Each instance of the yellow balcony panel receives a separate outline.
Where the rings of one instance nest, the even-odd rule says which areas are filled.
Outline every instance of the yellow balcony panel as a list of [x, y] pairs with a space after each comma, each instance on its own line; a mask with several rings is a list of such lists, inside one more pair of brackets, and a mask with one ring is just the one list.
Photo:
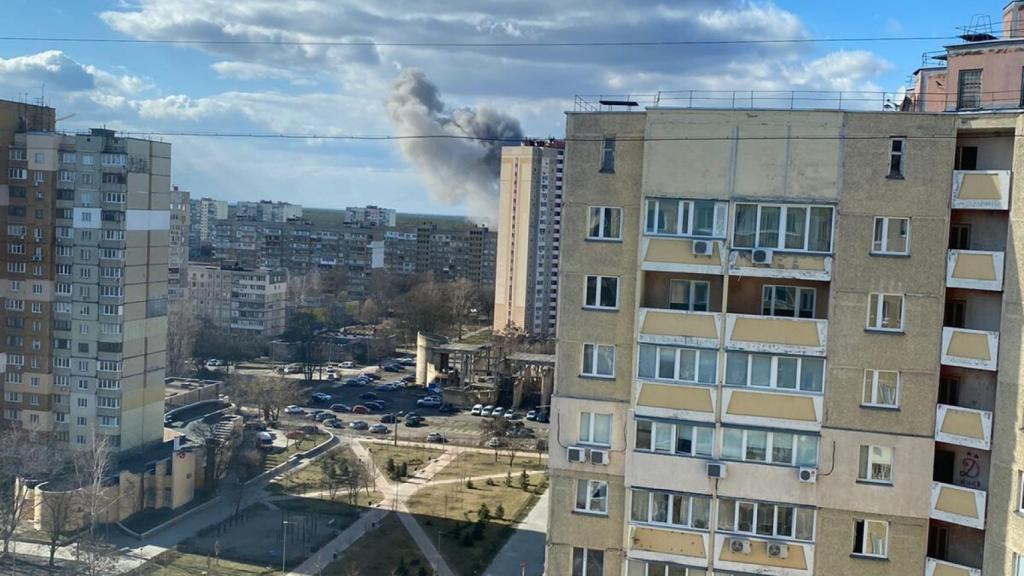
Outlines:
[[718, 347], [721, 313], [695, 312], [658, 309], [640, 309], [640, 341], [648, 343], [703, 347]]
[[826, 354], [828, 320], [785, 318], [732, 314], [728, 314], [726, 320], [726, 346], [731, 349], [765, 353], [822, 356]]
[[631, 526], [631, 545], [630, 552], [637, 551], [701, 559], [706, 558], [706, 551], [705, 534], [667, 530], [641, 526]]
[[[792, 542], [780, 542], [754, 538], [732, 534], [716, 534], [714, 569], [718, 570], [743, 573], [753, 573], [767, 575], [786, 576], [804, 574], [810, 574], [813, 566], [814, 546], [808, 543]], [[731, 545], [732, 540], [741, 540], [749, 543], [749, 552], [733, 552]], [[777, 556], [769, 556], [768, 547], [772, 544], [780, 544], [785, 547], [785, 553]]]
[[787, 252], [774, 252], [770, 264], [754, 264], [752, 260], [752, 252], [748, 250], [737, 250], [731, 252], [729, 256], [729, 266], [730, 274], [755, 277], [795, 279], [822, 281], [831, 281], [833, 259], [830, 255]]
[[930, 517], [939, 520], [979, 529], [984, 529], [985, 521], [986, 492], [938, 482], [932, 482]]
[[936, 410], [936, 421], [935, 440], [943, 442], [985, 450], [991, 450], [992, 418], [992, 412], [938, 404]]
[[[723, 275], [725, 268], [724, 250], [721, 241], [684, 238], [646, 237], [642, 239], [642, 254], [641, 269], [647, 271], [678, 272]], [[711, 246], [711, 254], [698, 253], [694, 246], [695, 243], [703, 243], [702, 246]]]
[[996, 371], [998, 363], [998, 344], [999, 336], [998, 332], [994, 332], [944, 327], [942, 337], [942, 352], [941, 361], [943, 365], [971, 368], [992, 371]]
[[713, 415], [714, 411], [714, 397], [712, 393], [713, 388], [703, 387], [662, 384], [656, 384], [644, 382], [640, 384], [640, 389], [637, 400], [637, 408], [640, 412], [645, 408], [692, 412]]
[[799, 429], [819, 429], [823, 411], [823, 398], [818, 396], [752, 391], [726, 388], [723, 397], [724, 412], [723, 421], [727, 423], [755, 425], [776, 425]]
[[950, 288], [961, 288], [992, 291], [1002, 291], [1003, 287], [1004, 257], [1004, 252], [969, 251], [965, 250], [950, 250], [947, 259], [947, 274], [946, 285]]
[[937, 559], [930, 558], [926, 558], [926, 565], [925, 576], [982, 576], [981, 569], [972, 568]]
[[952, 189], [952, 209], [1007, 210], [1009, 206], [1011, 171], [981, 170], [972, 171], [954, 171]]

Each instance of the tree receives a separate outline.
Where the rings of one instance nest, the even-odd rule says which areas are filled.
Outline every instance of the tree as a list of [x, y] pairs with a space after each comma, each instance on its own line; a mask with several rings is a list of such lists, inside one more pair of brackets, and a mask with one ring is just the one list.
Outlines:
[[20, 481], [43, 477], [50, 468], [51, 463], [47, 448], [40, 448], [38, 443], [32, 441], [31, 433], [20, 429], [0, 429], [0, 536], [3, 554], [7, 555], [12, 538], [22, 522], [29, 503], [29, 492]]
[[[46, 494], [40, 505], [48, 522], [46, 526], [49, 562], [50, 567], [54, 565], [56, 552], [61, 546], [61, 540], [72, 529], [72, 525], [81, 506], [79, 496], [75, 490], [46, 490]], [[55, 480], [68, 471], [71, 457], [66, 450], [55, 450], [50, 453], [54, 473], [50, 476]], [[41, 489], [49, 488], [45, 482], [37, 486]]]
[[87, 445], [73, 454], [72, 462], [83, 513], [86, 530], [78, 539], [77, 544], [78, 561], [82, 563], [88, 576], [96, 576], [109, 573], [117, 562], [117, 550], [106, 543], [96, 529], [97, 525], [106, 515], [109, 508], [118, 501], [110, 497], [104, 485], [105, 481], [112, 475], [112, 458], [113, 454], [109, 438], [92, 432]]
[[375, 324], [379, 322], [382, 316], [382, 312], [380, 308], [373, 299], [366, 299], [360, 307], [357, 319], [362, 323], [367, 324]]
[[189, 366], [189, 361], [193, 356], [193, 350], [200, 324], [193, 311], [192, 306], [187, 299], [174, 300], [168, 311], [167, 350], [167, 362], [166, 373], [170, 376], [186, 376], [190, 375]]
[[230, 436], [225, 436], [223, 432], [218, 432], [216, 425], [220, 422], [220, 417], [217, 415], [203, 420], [192, 427], [193, 434], [196, 438], [205, 448], [206, 460], [210, 468], [210, 481], [209, 486], [211, 491], [217, 488], [221, 480], [227, 476], [229, 468], [232, 463], [235, 449], [240, 440], [238, 431], [232, 427], [229, 432]]
[[463, 330], [465, 321], [477, 299], [477, 287], [475, 283], [465, 279], [461, 279], [448, 284], [445, 291], [449, 299], [451, 310], [451, 314], [457, 326], [457, 337], [460, 341], [463, 336]]
[[[508, 419], [501, 417], [495, 418], [485, 418], [479, 421], [479, 425], [483, 436], [493, 438], [503, 439], [507, 436], [508, 430], [512, 427], [512, 423]], [[494, 447], [495, 461], [498, 462], [500, 443], [496, 443]]]
[[258, 408], [264, 419], [271, 422], [279, 420], [282, 410], [290, 404], [300, 403], [303, 399], [302, 388], [299, 382], [285, 376], [267, 378], [263, 377], [240, 377], [236, 375], [229, 380], [230, 394], [241, 405]]
[[407, 341], [415, 341], [417, 332], [437, 332], [450, 325], [451, 307], [447, 300], [447, 296], [442, 286], [431, 280], [420, 284], [396, 300], [394, 314], [399, 326]]
[[238, 516], [241, 511], [241, 505], [245, 495], [248, 481], [258, 475], [263, 469], [263, 458], [260, 452], [253, 446], [242, 443], [235, 449], [231, 458], [226, 477], [233, 478], [235, 490], [229, 492], [234, 504], [234, 516]]
[[283, 337], [294, 345], [294, 360], [301, 365], [304, 376], [307, 381], [312, 380], [315, 372], [322, 366], [326, 359], [325, 349], [321, 334], [325, 327], [324, 321], [321, 316], [311, 311], [301, 311], [292, 316]]

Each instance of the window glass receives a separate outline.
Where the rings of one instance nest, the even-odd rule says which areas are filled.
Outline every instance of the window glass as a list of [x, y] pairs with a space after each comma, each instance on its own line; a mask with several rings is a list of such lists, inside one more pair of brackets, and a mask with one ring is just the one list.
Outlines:
[[660, 493], [654, 492], [651, 497], [652, 507], [651, 521], [653, 522], [668, 523], [669, 503], [669, 495], [664, 493]]
[[814, 510], [806, 508], [798, 508], [796, 511], [796, 521], [795, 538], [802, 540], [813, 540], [814, 528]]
[[611, 419], [611, 414], [598, 414], [594, 416], [594, 434], [593, 443], [609, 445], [610, 443]]
[[654, 449], [655, 451], [664, 452], [672, 452], [673, 442], [672, 433], [673, 435], [672, 425], [664, 423], [656, 422], [654, 428], [655, 437], [654, 440], [655, 444]]
[[691, 527], [701, 529], [707, 529], [709, 525], [710, 507], [710, 498], [692, 497], [691, 522]]
[[657, 356], [657, 347], [649, 344], [640, 344], [639, 349], [638, 372], [640, 377], [647, 378], [652, 378], [656, 377]]
[[697, 380], [696, 375], [696, 351], [689, 349], [683, 349], [679, 351], [679, 379], [688, 382], [694, 382]]
[[714, 428], [695, 427], [696, 443], [696, 455], [711, 457], [712, 453], [712, 450], [714, 438]]
[[690, 454], [693, 449], [693, 427], [686, 425], [676, 425], [676, 453]]
[[813, 436], [808, 436], [800, 435], [797, 439], [797, 460], [796, 465], [803, 467], [816, 467], [818, 458], [817, 454], [818, 446], [818, 438]]
[[681, 526], [688, 526], [690, 518], [689, 510], [690, 502], [690, 497], [685, 495], [673, 495], [672, 500], [672, 523]]
[[781, 207], [762, 206], [760, 212], [759, 227], [758, 246], [763, 247], [774, 247], [778, 246], [779, 229], [781, 213]]
[[747, 368], [748, 354], [741, 352], [728, 352], [726, 360], [726, 384], [735, 385], [747, 385]]
[[772, 463], [779, 463], [792, 464], [793, 458], [794, 435], [790, 433], [777, 432], [773, 432], [772, 437]]
[[803, 250], [805, 243], [806, 208], [802, 207], [787, 207], [786, 213], [785, 248]]
[[753, 533], [755, 525], [755, 506], [753, 503], [745, 502], [737, 502], [737, 520], [736, 531]]
[[691, 290], [691, 282], [688, 280], [670, 280], [669, 305], [670, 309], [683, 310], [691, 310], [690, 294]]
[[793, 537], [794, 533], [794, 508], [787, 506], [776, 506], [776, 518], [775, 525], [776, 535], [782, 537]]
[[833, 209], [829, 207], [812, 207], [810, 210], [808, 243], [808, 250], [818, 252], [831, 252], [832, 227]]
[[601, 295], [600, 306], [609, 308], [613, 308], [617, 306], [617, 286], [618, 279], [614, 277], [601, 277]]
[[597, 346], [597, 373], [603, 375], [612, 375], [614, 371], [614, 346]]
[[658, 372], [657, 377], [663, 379], [675, 379], [676, 353], [676, 349], [670, 348], [658, 348]]
[[621, 238], [621, 208], [604, 208], [603, 233], [603, 237], [612, 239]]
[[766, 460], [767, 454], [767, 432], [758, 430], [748, 430], [746, 434], [746, 460], [762, 462]]
[[694, 201], [693, 229], [692, 234], [696, 236], [713, 236], [715, 225], [715, 202], [711, 201]]
[[757, 519], [756, 534], [764, 536], [772, 536], [774, 528], [774, 506], [762, 504], [757, 506]]
[[752, 355], [751, 382], [751, 386], [766, 387], [771, 386], [771, 357], [762, 355]]
[[631, 497], [631, 520], [644, 522], [648, 521], [649, 505], [649, 492], [640, 490], [633, 490]]
[[797, 358], [780, 357], [777, 360], [777, 376], [776, 387], [786, 389], [796, 389], [797, 385], [797, 372], [798, 362]]
[[700, 363], [698, 381], [703, 384], [713, 384], [716, 382], [717, 362], [717, 352], [703, 350], [699, 354], [699, 359]]
[[679, 216], [678, 209], [679, 205], [678, 201], [660, 200], [658, 203], [658, 211], [656, 232], [659, 234], [678, 234], [678, 220]]
[[804, 391], [813, 392], [821, 392], [823, 388], [824, 360], [819, 358], [813, 358], [805, 357], [801, 359], [800, 384], [800, 389]]
[[725, 428], [723, 431], [723, 439], [722, 456], [725, 458], [741, 460], [743, 456], [743, 433], [741, 429]]
[[590, 207], [590, 225], [588, 233], [588, 236], [592, 238], [597, 238], [601, 237], [601, 230], [603, 209], [599, 207]]
[[639, 420], [636, 423], [636, 448], [642, 450], [651, 450], [652, 432], [653, 425], [651, 421]]
[[731, 531], [735, 529], [736, 501], [726, 498], [720, 498], [718, 501], [718, 529]]
[[757, 221], [757, 206], [748, 204], [738, 204], [736, 207], [735, 225], [733, 237], [733, 245], [738, 248], [753, 248], [755, 245], [755, 237]]

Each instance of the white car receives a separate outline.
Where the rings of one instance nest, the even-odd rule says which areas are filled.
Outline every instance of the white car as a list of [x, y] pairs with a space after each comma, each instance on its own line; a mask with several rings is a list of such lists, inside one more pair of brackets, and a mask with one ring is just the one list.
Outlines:
[[441, 404], [441, 399], [435, 396], [426, 396], [428, 397], [421, 398], [417, 400], [416, 405], [420, 407], [439, 407]]
[[493, 410], [494, 410], [494, 406], [490, 405], [487, 405], [482, 408], [480, 415], [486, 417], [490, 416], [491, 415]]
[[483, 410], [483, 406], [481, 404], [477, 404], [472, 407], [472, 408], [470, 412], [470, 415], [477, 416], [481, 416]]
[[346, 369], [351, 369], [355, 367], [354, 363], [351, 361], [345, 361], [340, 363], [340, 367]]
[[286, 414], [295, 415], [305, 414], [305, 409], [299, 406], [295, 405], [289, 405], [284, 410]]
[[499, 406], [495, 406], [490, 412], [490, 416], [496, 417], [500, 417], [504, 414], [504, 410], [503, 408]]

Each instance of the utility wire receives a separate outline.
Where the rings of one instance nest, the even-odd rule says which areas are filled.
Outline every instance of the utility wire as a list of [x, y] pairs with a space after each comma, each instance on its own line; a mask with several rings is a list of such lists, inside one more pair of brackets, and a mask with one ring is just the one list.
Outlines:
[[575, 47], [647, 47], [794, 44], [879, 42], [932, 41], [956, 40], [957, 36], [899, 36], [820, 38], [744, 39], [703, 40], [606, 41], [588, 41], [566, 42], [549, 41], [479, 42], [455, 42], [411, 41], [407, 42], [356, 40], [258, 40], [236, 39], [150, 39], [128, 38], [54, 37], [34, 36], [0, 36], [0, 42], [90, 43], [95, 44], [165, 44], [169, 45], [276, 46], [286, 47], [301, 46], [344, 47], [420, 47], [443, 48], [472, 48], [476, 47], [515, 48], [543, 47], [548, 48]]

